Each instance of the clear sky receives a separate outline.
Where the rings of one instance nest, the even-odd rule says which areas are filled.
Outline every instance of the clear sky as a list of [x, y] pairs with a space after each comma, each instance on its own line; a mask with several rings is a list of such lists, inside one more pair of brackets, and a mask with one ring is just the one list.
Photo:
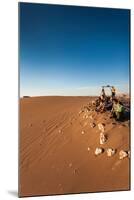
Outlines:
[[128, 92], [129, 74], [129, 17], [130, 13], [129, 10], [116, 9], [94, 8], [89, 7], [67, 6], [25, 3], [20, 3], [20, 51], [19, 49], [20, 57], [20, 96], [27, 95], [35, 96], [46, 95], [97, 95], [102, 85], [108, 84], [115, 85], [120, 92]]

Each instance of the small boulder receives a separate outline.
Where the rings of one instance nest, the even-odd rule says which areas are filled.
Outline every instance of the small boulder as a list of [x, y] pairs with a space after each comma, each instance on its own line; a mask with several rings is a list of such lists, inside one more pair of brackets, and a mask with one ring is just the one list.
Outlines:
[[90, 147], [88, 147], [87, 150], [90, 151]]
[[121, 160], [127, 157], [128, 157], [128, 152], [123, 150], [122, 149], [119, 153], [119, 159]]
[[103, 124], [101, 123], [99, 123], [98, 126], [99, 130], [103, 132], [104, 132], [104, 128], [105, 129]]
[[102, 131], [100, 134], [100, 144], [102, 144], [106, 143], [107, 139], [105, 135], [104, 135]]
[[107, 154], [108, 158], [109, 157], [113, 156], [116, 152], [116, 150], [112, 148], [109, 148], [106, 150]]
[[104, 149], [99, 147], [98, 146], [95, 150], [95, 155], [97, 156], [103, 153]]
[[97, 125], [94, 123], [90, 123], [90, 127], [93, 128]]
[[85, 134], [85, 131], [82, 131], [81, 134]]

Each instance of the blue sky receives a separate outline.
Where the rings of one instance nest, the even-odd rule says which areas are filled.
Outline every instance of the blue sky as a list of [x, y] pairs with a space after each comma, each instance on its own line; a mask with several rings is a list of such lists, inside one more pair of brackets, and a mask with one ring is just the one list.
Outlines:
[[20, 96], [27, 95], [35, 96], [46, 95], [96, 95], [99, 93], [101, 85], [110, 84], [116, 86], [119, 92], [128, 92], [129, 72], [129, 10], [96, 8], [86, 7], [52, 5], [42, 4], [20, 3], [20, 82]]

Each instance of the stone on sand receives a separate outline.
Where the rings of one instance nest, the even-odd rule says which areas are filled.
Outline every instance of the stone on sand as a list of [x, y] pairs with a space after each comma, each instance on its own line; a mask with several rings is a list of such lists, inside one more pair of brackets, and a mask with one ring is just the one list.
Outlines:
[[95, 150], [95, 155], [97, 156], [103, 153], [104, 149], [99, 147], [98, 146]]
[[119, 153], [119, 159], [121, 160], [127, 157], [128, 157], [128, 152], [123, 150], [122, 149]]
[[81, 134], [85, 134], [85, 131], [82, 131]]
[[101, 132], [104, 132], [104, 125], [101, 123], [100, 124], [99, 122], [98, 127]]
[[97, 125], [94, 123], [90, 123], [90, 127], [93, 128]]
[[88, 147], [87, 150], [90, 151], [90, 147]]
[[106, 152], [107, 152], [107, 156], [109, 157], [113, 156], [116, 152], [116, 150], [112, 148], [108, 148]]
[[100, 144], [102, 144], [106, 143], [107, 139], [103, 132], [101, 132], [100, 135]]

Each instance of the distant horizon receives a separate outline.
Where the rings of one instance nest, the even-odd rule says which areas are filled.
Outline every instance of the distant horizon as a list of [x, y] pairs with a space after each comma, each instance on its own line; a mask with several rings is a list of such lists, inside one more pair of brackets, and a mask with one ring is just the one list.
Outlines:
[[[45, 94], [47, 95], [43, 94], [36, 94], [38, 95], [33, 94], [29, 95], [25, 94], [24, 95], [20, 95], [20, 98], [27, 96], [25, 97], [29, 96], [27, 97], [48, 97], [52, 96], [57, 97], [89, 97], [87, 96], [92, 97], [96, 97], [100, 96], [101, 90], [99, 87], [100, 91], [96, 94], [92, 95], [94, 94], [88, 94], [82, 95], [78, 94], [72, 95], [67, 94], [69, 95], [58, 94], [60, 95], [56, 94]], [[116, 93], [116, 96], [125, 95], [131, 96], [130, 95], [129, 89], [127, 92], [122, 92], [124, 91], [120, 92], [122, 91]], [[111, 95], [110, 91], [106, 94], [109, 96]]]
[[19, 3], [20, 9], [20, 17], [19, 21], [20, 27], [19, 34], [20, 32], [20, 48], [19, 52], [20, 56], [20, 96], [90, 96], [98, 96], [100, 93], [102, 85], [114, 85], [117, 89], [117, 93], [129, 93], [129, 84], [130, 62], [129, 58], [130, 54], [130, 11], [126, 9], [100, 8], [92, 7], [70, 6], [61, 5], [25, 3]]

